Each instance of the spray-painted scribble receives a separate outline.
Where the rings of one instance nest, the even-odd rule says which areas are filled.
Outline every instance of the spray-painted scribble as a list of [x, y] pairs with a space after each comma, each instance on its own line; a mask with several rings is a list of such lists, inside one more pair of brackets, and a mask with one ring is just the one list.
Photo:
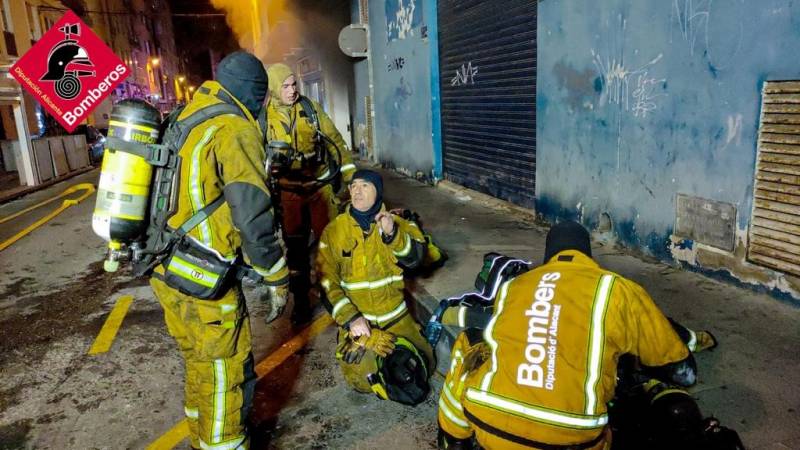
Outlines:
[[656, 101], [659, 97], [667, 96], [665, 92], [660, 92], [666, 83], [666, 79], [650, 77], [650, 69], [662, 59], [664, 55], [660, 54], [648, 63], [636, 69], [628, 69], [623, 65], [622, 58], [616, 58], [603, 57], [592, 49], [593, 62], [601, 77], [600, 107], [606, 104], [619, 104], [622, 110], [632, 112], [634, 116], [643, 118], [658, 108]]
[[703, 46], [707, 45], [710, 11], [713, 0], [674, 0], [673, 18], [677, 21], [681, 35], [684, 40], [689, 46], [690, 55], [694, 55], [698, 37], [701, 37]]
[[387, 35], [388, 42], [405, 39], [407, 37], [414, 35], [414, 29], [422, 24], [422, 9], [421, 0], [387, 0], [385, 4]]
[[[726, 67], [740, 51], [743, 37], [743, 22], [735, 23], [722, 41], [718, 39], [717, 46], [712, 45], [710, 28], [714, 22], [712, 13], [715, 0], [673, 0], [673, 4], [670, 21], [677, 22], [677, 27], [682, 38], [687, 44], [691, 56], [698, 54], [708, 59], [710, 72], [716, 77], [717, 71]], [[720, 46], [728, 46], [729, 48], [721, 50]], [[670, 42], [674, 41], [670, 35]]]
[[455, 76], [451, 80], [451, 86], [458, 86], [471, 84], [475, 84], [475, 77], [478, 73], [478, 66], [473, 67], [471, 61], [466, 64], [462, 64], [460, 68], [455, 71]]
[[387, 65], [387, 71], [391, 72], [392, 71], [396, 70], [400, 70], [404, 67], [405, 63], [405, 59], [402, 57], [397, 57], [399, 58], [395, 58], [388, 64]]
[[735, 141], [737, 145], [741, 145], [741, 138], [743, 118], [742, 114], [736, 114], [735, 116], [731, 115], [727, 117], [727, 132], [723, 148], [725, 148], [733, 142]]

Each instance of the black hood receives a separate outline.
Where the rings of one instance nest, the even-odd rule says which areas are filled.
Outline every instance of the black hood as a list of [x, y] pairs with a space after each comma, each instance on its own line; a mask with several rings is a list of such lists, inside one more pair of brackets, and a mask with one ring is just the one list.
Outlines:
[[554, 225], [549, 231], [546, 237], [546, 242], [545, 253], [543, 263], [545, 264], [554, 256], [560, 252], [566, 250], [576, 250], [581, 252], [590, 257], [592, 256], [591, 252], [590, 237], [588, 231], [579, 223], [572, 221], [566, 221]]
[[261, 61], [251, 54], [243, 51], [237, 51], [226, 56], [219, 64], [217, 68], [216, 80], [249, 110], [253, 117], [257, 118], [263, 106], [268, 87], [268, 79], [266, 71]]

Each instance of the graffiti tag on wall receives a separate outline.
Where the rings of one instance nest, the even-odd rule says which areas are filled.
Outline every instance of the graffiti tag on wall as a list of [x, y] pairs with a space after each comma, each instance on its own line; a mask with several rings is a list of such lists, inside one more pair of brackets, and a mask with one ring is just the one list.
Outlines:
[[404, 67], [405, 63], [405, 59], [402, 57], [397, 57], [399, 58], [395, 58], [388, 64], [387, 65], [387, 71], [390, 72], [396, 70], [400, 70]]
[[397, 40], [401, 40], [414, 35], [414, 29], [420, 26], [423, 20], [422, 15], [422, 0], [386, 0], [385, 5], [385, 9], [387, 36], [387, 41], [390, 42]]
[[712, 13], [714, 0], [674, 0], [670, 20], [677, 22], [680, 35], [687, 45], [691, 56], [698, 54], [707, 58], [714, 71], [726, 67], [740, 51], [743, 37], [743, 22], [734, 23], [731, 28], [724, 33], [724, 38], [717, 41], [717, 45], [712, 45], [710, 28], [714, 21]]
[[601, 86], [600, 105], [611, 104], [619, 105], [622, 110], [632, 112], [634, 116], [643, 118], [658, 108], [657, 98], [667, 95], [662, 91], [667, 79], [650, 77], [650, 69], [662, 60], [663, 55], [660, 54], [648, 63], [636, 69], [625, 68], [621, 58], [603, 57], [592, 49], [593, 62], [600, 75]]
[[455, 71], [455, 76], [451, 80], [451, 86], [458, 86], [471, 84], [475, 84], [475, 77], [478, 73], [478, 66], [473, 67], [471, 61], [466, 64], [462, 64], [460, 68]]

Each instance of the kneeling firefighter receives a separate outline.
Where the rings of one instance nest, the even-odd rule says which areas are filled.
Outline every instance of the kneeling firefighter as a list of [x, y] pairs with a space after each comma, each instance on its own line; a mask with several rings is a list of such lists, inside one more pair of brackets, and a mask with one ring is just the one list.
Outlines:
[[329, 302], [326, 307], [339, 326], [337, 356], [345, 380], [359, 392], [374, 392], [381, 398], [414, 405], [424, 400], [429, 392], [428, 381], [434, 366], [433, 352], [421, 332], [420, 326], [410, 314], [403, 295], [403, 268], [416, 268], [424, 258], [425, 242], [421, 233], [415, 226], [386, 210], [382, 202], [383, 184], [380, 174], [367, 170], [357, 170], [349, 187], [352, 204], [326, 227], [320, 240], [317, 258], [317, 269]]
[[622, 355], [631, 354], [639, 363], [638, 374], [676, 386], [689, 386], [696, 381], [695, 361], [681, 334], [698, 351], [716, 344], [710, 333], [692, 331], [670, 322], [638, 284], [601, 268], [592, 260], [588, 232], [577, 223], [568, 222], [553, 226], [547, 237], [544, 265], [535, 268], [528, 262], [490, 254], [475, 284], [480, 291], [443, 302], [426, 331], [432, 342], [436, 341], [440, 323], [457, 320], [461, 326], [473, 326], [458, 336], [452, 350], [452, 361], [439, 400], [439, 448], [477, 448], [610, 449], [611, 429], [608, 405], [615, 393], [618, 373], [617, 362]]
[[288, 66], [278, 63], [269, 66], [269, 97], [265, 117], [265, 130], [269, 146], [275, 148], [281, 145], [289, 148], [292, 155], [291, 162], [285, 173], [279, 178], [282, 228], [286, 242], [288, 264], [291, 271], [290, 286], [294, 301], [292, 320], [296, 323], [304, 323], [310, 319], [311, 309], [308, 293], [311, 287], [310, 247], [309, 243], [312, 230], [315, 241], [319, 239], [325, 227], [338, 213], [338, 204], [335, 194], [340, 189], [342, 181], [349, 182], [356, 167], [353, 163], [348, 149], [341, 135], [332, 121], [319, 104], [300, 94], [297, 89], [297, 78]]
[[[161, 145], [149, 145], [145, 151], [137, 150], [135, 142], [152, 142], [153, 136], [139, 118], [125, 115], [128, 104], [117, 105], [110, 124], [112, 131], [101, 177], [102, 194], [98, 197], [97, 230], [107, 221], [112, 226], [110, 270], [121, 252], [131, 251], [137, 274], [152, 274], [151, 285], [162, 306], [169, 333], [176, 339], [186, 363], [184, 408], [194, 449], [244, 449], [250, 446], [245, 421], [251, 406], [255, 381], [249, 318], [244, 296], [267, 302], [271, 309], [268, 320], [274, 319], [285, 303], [288, 292], [288, 273], [266, 183], [263, 137], [256, 120], [267, 92], [267, 75], [261, 62], [248, 52], [234, 52], [219, 63], [216, 81], [205, 81], [189, 104], [168, 123]], [[134, 195], [147, 192], [147, 184], [138, 178], [123, 186], [114, 185], [126, 171], [107, 176], [106, 171], [127, 166], [112, 163], [117, 156], [129, 154], [121, 158], [141, 158], [138, 166], [126, 164], [130, 171], [148, 162], [157, 167], [150, 194], [149, 222], [145, 236], [120, 242], [121, 235], [114, 236], [115, 225], [136, 217], [143, 219], [145, 214], [126, 214], [145, 200]], [[101, 196], [115, 203], [101, 208]], [[130, 206], [119, 202], [134, 199]]]

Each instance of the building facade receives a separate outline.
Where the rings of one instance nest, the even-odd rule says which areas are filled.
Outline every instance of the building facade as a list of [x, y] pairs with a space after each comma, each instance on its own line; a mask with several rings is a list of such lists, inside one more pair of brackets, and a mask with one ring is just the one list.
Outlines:
[[407, 174], [434, 180], [445, 179], [531, 209], [550, 223], [571, 218], [582, 222], [600, 238], [613, 241], [668, 262], [770, 293], [794, 303], [800, 302], [800, 122], [800, 72], [798, 68], [800, 7], [789, 0], [724, 5], [716, 2], [506, 0], [499, 2], [432, 0], [351, 1], [351, 21], [368, 27], [368, 59], [354, 61], [353, 111], [356, 147], [368, 147], [363, 154]]

